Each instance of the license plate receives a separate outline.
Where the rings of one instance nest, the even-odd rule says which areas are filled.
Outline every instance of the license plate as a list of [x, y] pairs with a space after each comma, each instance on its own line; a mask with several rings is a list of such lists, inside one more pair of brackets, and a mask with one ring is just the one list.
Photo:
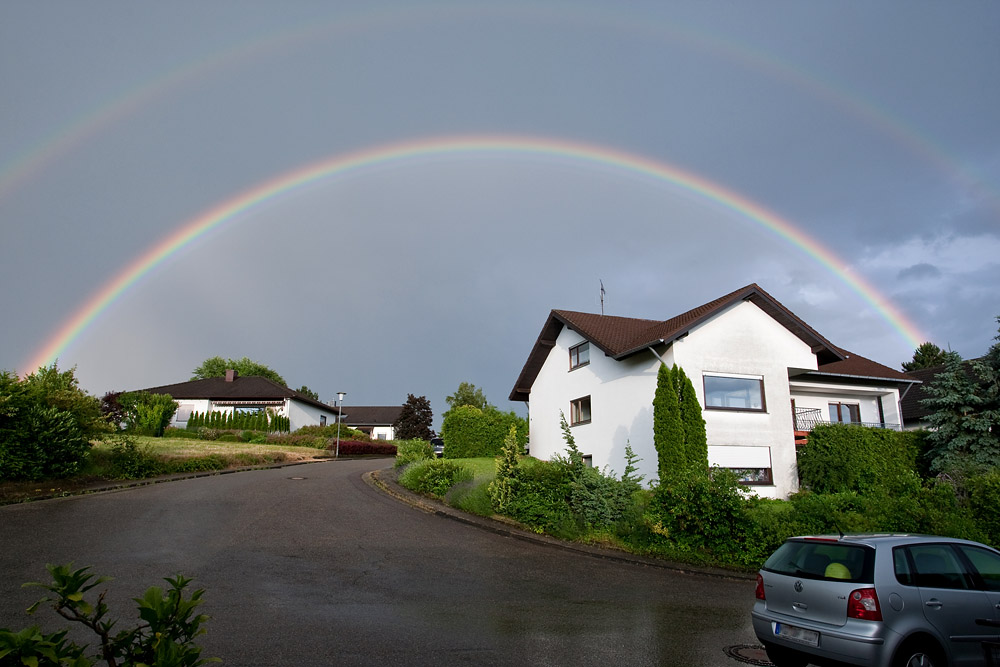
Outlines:
[[820, 633], [818, 632], [781, 623], [775, 623], [774, 631], [775, 635], [797, 642], [812, 646], [818, 646]]

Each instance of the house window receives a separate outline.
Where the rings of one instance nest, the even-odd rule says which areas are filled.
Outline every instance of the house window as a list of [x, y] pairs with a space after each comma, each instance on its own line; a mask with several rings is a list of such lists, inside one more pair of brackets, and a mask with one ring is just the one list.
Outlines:
[[857, 404], [829, 403], [829, 407], [830, 421], [834, 423], [860, 423], [860, 406]]
[[751, 486], [760, 485], [773, 485], [772, 468], [740, 468], [742, 469], [732, 468], [738, 477], [739, 484]]
[[582, 461], [584, 466], [590, 468], [588, 467], [593, 467], [593, 455], [589, 454], [583, 454], [582, 457]]
[[589, 423], [591, 420], [591, 398], [588, 396], [571, 401], [570, 412], [570, 425], [575, 425]]
[[738, 376], [704, 375], [704, 384], [706, 409], [726, 410], [765, 411], [764, 399], [763, 378], [754, 376]]
[[570, 348], [569, 352], [570, 358], [570, 370], [589, 364], [589, 342], [585, 342]]
[[321, 427], [326, 426], [327, 418], [325, 415], [321, 415], [320, 418], [320, 425]]

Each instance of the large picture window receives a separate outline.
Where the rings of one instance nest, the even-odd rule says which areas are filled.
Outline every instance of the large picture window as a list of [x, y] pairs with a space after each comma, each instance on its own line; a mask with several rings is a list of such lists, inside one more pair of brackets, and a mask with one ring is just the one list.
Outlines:
[[570, 410], [570, 426], [575, 425], [589, 423], [591, 420], [591, 398], [588, 396], [571, 401]]
[[570, 360], [570, 370], [589, 364], [589, 342], [585, 342], [570, 348], [569, 352]]
[[704, 378], [705, 401], [706, 409], [728, 410], [765, 411], [763, 379], [758, 377], [710, 375], [706, 374]]

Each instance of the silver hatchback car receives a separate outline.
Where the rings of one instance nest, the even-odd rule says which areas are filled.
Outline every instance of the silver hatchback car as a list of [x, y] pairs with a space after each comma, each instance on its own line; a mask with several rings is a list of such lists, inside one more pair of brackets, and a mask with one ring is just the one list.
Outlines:
[[975, 542], [941, 537], [913, 535], [853, 535], [790, 538], [766, 561], [758, 575], [752, 620], [756, 636], [763, 644], [770, 660], [778, 667], [800, 667], [810, 663], [906, 667], [982, 666], [987, 660], [983, 642], [1000, 642], [1000, 551]]

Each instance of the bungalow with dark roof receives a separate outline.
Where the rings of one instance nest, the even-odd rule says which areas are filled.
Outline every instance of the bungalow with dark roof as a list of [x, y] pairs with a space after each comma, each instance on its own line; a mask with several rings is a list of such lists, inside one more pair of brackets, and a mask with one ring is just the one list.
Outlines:
[[342, 423], [347, 426], [362, 431], [374, 439], [385, 440], [391, 440], [395, 439], [394, 424], [398, 419], [402, 411], [402, 405], [396, 406], [343, 406], [344, 415]]
[[901, 424], [900, 399], [918, 380], [834, 345], [754, 283], [671, 319], [661, 321], [557, 310], [551, 311], [508, 398], [529, 404], [530, 454], [544, 460], [566, 452], [559, 417], [564, 413], [579, 450], [596, 466], [623, 471], [627, 443], [641, 459], [639, 471], [650, 481], [657, 476], [657, 456], [653, 443], [653, 401], [660, 362], [679, 365], [690, 378], [702, 406], [708, 440], [710, 465], [738, 470], [744, 482], [765, 497], [784, 498], [798, 489], [796, 450], [816, 423], [841, 422], [900, 430]]
[[268, 409], [277, 415], [288, 417], [292, 431], [307, 425], [323, 425], [334, 424], [338, 409], [283, 386], [267, 378], [259, 376], [240, 377], [236, 371], [229, 370], [225, 377], [215, 377], [150, 388], [145, 390], [151, 393], [169, 394], [179, 405], [170, 426], [185, 428], [192, 412], [206, 413], [213, 412], [255, 412]]

